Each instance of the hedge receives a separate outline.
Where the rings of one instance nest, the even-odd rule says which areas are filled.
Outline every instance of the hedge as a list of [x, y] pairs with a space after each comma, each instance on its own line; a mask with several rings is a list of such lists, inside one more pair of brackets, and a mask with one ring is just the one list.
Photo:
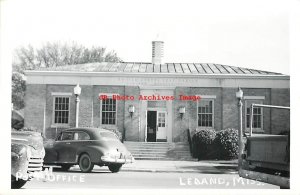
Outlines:
[[219, 131], [216, 132], [215, 130], [211, 129], [196, 130], [196, 132], [192, 138], [193, 150], [193, 156], [194, 158], [198, 158], [198, 160], [217, 159], [222, 160], [233, 159], [237, 158], [238, 154], [238, 131], [235, 129], [229, 129], [231, 128]]
[[219, 159], [234, 159], [238, 157], [238, 130], [229, 128], [229, 129], [222, 130], [217, 132], [214, 142], [214, 145], [217, 152], [216, 155], [218, 158]]
[[192, 138], [193, 150], [193, 156], [194, 158], [198, 158], [198, 160], [205, 159], [213, 158], [214, 155], [212, 154], [213, 152], [213, 144], [216, 134], [215, 130], [211, 129], [201, 129], [196, 132]]

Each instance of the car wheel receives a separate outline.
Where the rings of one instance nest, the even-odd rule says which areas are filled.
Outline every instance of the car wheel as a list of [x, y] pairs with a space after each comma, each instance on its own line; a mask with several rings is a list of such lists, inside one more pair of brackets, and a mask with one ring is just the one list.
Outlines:
[[108, 167], [111, 172], [114, 173], [119, 172], [122, 166], [122, 164], [110, 164]]
[[88, 173], [86, 172], [91, 172], [94, 166], [94, 165], [91, 161], [90, 156], [87, 154], [82, 154], [80, 157], [79, 162], [79, 166], [82, 172]]
[[11, 189], [18, 189], [25, 185], [27, 181], [25, 180], [20, 179], [16, 180], [17, 179], [13, 176], [11, 176]]
[[73, 165], [61, 165], [61, 170], [64, 171], [68, 171], [71, 167]]

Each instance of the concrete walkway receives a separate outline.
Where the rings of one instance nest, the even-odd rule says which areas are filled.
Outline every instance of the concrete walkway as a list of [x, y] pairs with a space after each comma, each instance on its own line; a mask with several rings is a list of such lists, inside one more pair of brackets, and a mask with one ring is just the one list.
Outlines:
[[[218, 174], [237, 174], [237, 160], [225, 161], [174, 161], [152, 160], [135, 160], [135, 162], [131, 164], [127, 164], [123, 165], [121, 171], [140, 172], [168, 172], [187, 173], [191, 173], [191, 172], [195, 173]], [[95, 166], [93, 170], [106, 171], [109, 169], [107, 167], [103, 167]], [[72, 169], [79, 169], [79, 167], [77, 166]]]

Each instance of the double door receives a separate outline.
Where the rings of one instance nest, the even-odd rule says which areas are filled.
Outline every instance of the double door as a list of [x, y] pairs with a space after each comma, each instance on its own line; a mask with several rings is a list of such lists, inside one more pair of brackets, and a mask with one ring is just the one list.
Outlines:
[[147, 142], [166, 142], [167, 140], [167, 113], [166, 111], [148, 110], [147, 113]]

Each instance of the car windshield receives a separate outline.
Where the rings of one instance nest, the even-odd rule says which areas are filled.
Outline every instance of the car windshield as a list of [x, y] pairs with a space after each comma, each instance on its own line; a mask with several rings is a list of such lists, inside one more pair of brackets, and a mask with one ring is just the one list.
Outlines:
[[109, 132], [100, 132], [100, 134], [101, 138], [106, 139], [118, 140], [117, 136], [113, 133]]

